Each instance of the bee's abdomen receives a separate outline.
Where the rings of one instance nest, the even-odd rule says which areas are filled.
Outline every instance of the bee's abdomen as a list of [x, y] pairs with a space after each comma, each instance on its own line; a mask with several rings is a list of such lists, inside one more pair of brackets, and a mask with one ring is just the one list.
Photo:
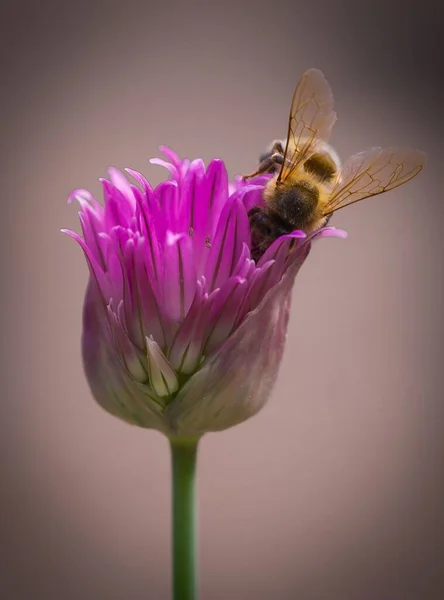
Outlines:
[[271, 208], [278, 213], [281, 219], [291, 224], [292, 229], [304, 228], [305, 224], [311, 219], [316, 212], [319, 200], [319, 191], [317, 187], [308, 181], [300, 181], [290, 186], [277, 191], [275, 199]]

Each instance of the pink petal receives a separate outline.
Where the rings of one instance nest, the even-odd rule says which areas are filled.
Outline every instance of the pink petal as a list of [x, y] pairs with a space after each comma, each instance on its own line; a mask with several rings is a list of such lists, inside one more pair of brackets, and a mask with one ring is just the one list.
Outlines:
[[171, 163], [159, 158], [151, 158], [149, 162], [154, 165], [157, 165], [166, 168], [170, 173], [173, 178], [178, 179], [179, 177], [179, 172], [176, 167], [172, 164]]
[[103, 306], [107, 305], [110, 294], [110, 288], [107, 280], [100, 266], [89, 247], [88, 247], [83, 239], [76, 233], [70, 230], [62, 229], [61, 232], [64, 233], [73, 239], [79, 244], [83, 251], [87, 262], [92, 279], [95, 283], [102, 299]]
[[179, 387], [179, 383], [176, 374], [167, 360], [156, 342], [150, 338], [146, 338], [148, 367], [148, 375], [151, 386], [159, 397], [169, 396], [176, 392]]
[[222, 282], [227, 280], [233, 272], [243, 251], [244, 245], [250, 237], [248, 218], [244, 207], [239, 199], [233, 198], [231, 204], [227, 203], [222, 213], [220, 220], [208, 258], [205, 270], [205, 277], [209, 285], [209, 290], [213, 290], [220, 286]]
[[153, 391], [148, 395], [145, 391], [146, 387], [134, 381], [122, 367], [116, 350], [111, 340], [111, 336], [106, 315], [94, 287], [89, 284], [84, 302], [82, 349], [84, 367], [88, 382], [95, 399], [105, 410], [131, 424], [166, 432], [168, 428], [163, 416], [163, 407], [160, 402], [153, 402]]
[[132, 378], [142, 383], [147, 381], [147, 373], [139, 358], [139, 356], [134, 345], [130, 340], [118, 319], [116, 314], [112, 310], [110, 306], [108, 306], [108, 319], [110, 326], [115, 347], [119, 349], [122, 363]]
[[119, 190], [127, 200], [131, 206], [134, 211], [135, 206], [135, 202], [133, 193], [129, 182], [125, 176], [121, 171], [114, 167], [109, 167], [108, 171], [111, 181], [115, 188]]
[[[204, 301], [203, 287], [200, 281], [198, 282], [195, 296], [192, 304], [184, 320], [178, 330], [172, 343], [170, 351], [168, 355], [168, 359], [173, 368], [178, 372], [189, 373], [194, 371], [197, 366], [199, 360], [199, 356], [203, 341], [202, 329], [205, 330], [207, 321], [209, 316], [209, 306]], [[199, 345], [198, 354], [192, 349], [196, 347], [196, 343]]]
[[284, 349], [288, 322], [292, 286], [297, 269], [290, 268], [282, 279], [265, 298], [257, 309], [250, 313], [240, 326], [219, 349], [214, 355], [210, 357], [179, 391], [167, 409], [165, 415], [174, 434], [180, 436], [198, 435], [207, 431], [219, 431], [240, 423], [257, 413], [265, 404], [276, 380]]
[[168, 231], [164, 251], [164, 268], [162, 286], [162, 309], [163, 313], [173, 320], [178, 322], [184, 318], [188, 311], [193, 300], [196, 289], [197, 281], [194, 264], [194, 260], [192, 244], [190, 238], [185, 234], [178, 234]]
[[204, 355], [209, 355], [213, 353], [215, 349], [231, 335], [237, 321], [243, 300], [248, 290], [248, 284], [246, 279], [235, 277], [234, 285], [224, 295], [222, 289], [216, 298], [212, 308], [213, 310], [208, 324], [207, 337], [203, 351]]

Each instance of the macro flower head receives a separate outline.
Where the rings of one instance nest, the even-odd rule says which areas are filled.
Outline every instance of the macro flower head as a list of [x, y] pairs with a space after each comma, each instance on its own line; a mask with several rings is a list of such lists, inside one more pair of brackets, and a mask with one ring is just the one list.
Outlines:
[[161, 147], [167, 160], [154, 159], [150, 162], [166, 167], [170, 178], [153, 189], [143, 175], [130, 169], [126, 170], [133, 183], [118, 169], [109, 168], [109, 180], [102, 179], [104, 202], [103, 206], [85, 190], [75, 190], [70, 197], [80, 203], [79, 214], [83, 235], [64, 230], [81, 245], [88, 263], [90, 276], [84, 304], [82, 350], [85, 373], [94, 397], [106, 410], [132, 424], [159, 430], [168, 436], [197, 436], [236, 425], [258, 412], [266, 402], [276, 379], [284, 348], [293, 282], [315, 239], [328, 236], [344, 237], [344, 233], [331, 227], [325, 227], [309, 235], [296, 231], [278, 238], [256, 263], [251, 257], [248, 210], [263, 204], [262, 193], [269, 176], [265, 175], [246, 182], [239, 177], [230, 182], [223, 160], [212, 160], [206, 168], [202, 160], [181, 159], [169, 148]]

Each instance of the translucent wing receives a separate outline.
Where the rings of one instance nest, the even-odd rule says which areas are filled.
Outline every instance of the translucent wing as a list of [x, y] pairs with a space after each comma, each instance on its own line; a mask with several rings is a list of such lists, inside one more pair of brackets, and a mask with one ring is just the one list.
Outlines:
[[328, 141], [333, 126], [336, 120], [336, 114], [333, 110], [333, 96], [330, 87], [321, 71], [314, 69], [310, 69], [304, 73], [295, 90], [293, 97], [289, 120], [288, 131], [283, 163], [278, 177], [278, 181], [284, 180], [304, 161], [312, 154], [315, 149], [317, 140]]
[[426, 162], [426, 156], [422, 151], [405, 148], [388, 148], [384, 149], [376, 147], [354, 155], [343, 164], [330, 195], [329, 201], [324, 211], [325, 216], [348, 205], [366, 198], [383, 193], [401, 185], [411, 179], [420, 172]]

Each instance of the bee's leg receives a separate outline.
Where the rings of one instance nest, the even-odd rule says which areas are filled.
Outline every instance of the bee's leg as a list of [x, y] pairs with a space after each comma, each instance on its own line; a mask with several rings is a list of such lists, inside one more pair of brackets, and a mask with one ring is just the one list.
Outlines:
[[273, 145], [271, 149], [271, 153], [274, 154], [276, 153], [279, 154], [283, 155], [284, 153], [284, 148], [280, 140], [277, 140]]
[[323, 227], [327, 226], [330, 220], [333, 215], [333, 213], [328, 214], [325, 218], [325, 219]]
[[275, 152], [270, 156], [268, 156], [259, 163], [258, 169], [254, 172], [250, 174], [243, 176], [243, 179], [250, 179], [257, 176], [270, 171], [273, 171], [277, 164], [282, 164], [283, 158], [281, 154]]
[[267, 172], [273, 167], [274, 167], [274, 161], [271, 156], [268, 156], [268, 157], [261, 161], [256, 171], [249, 174], [243, 176], [244, 180], [252, 178]]
[[260, 163], [264, 160], [271, 157], [274, 154], [284, 154], [284, 148], [281, 141], [280, 140], [276, 140], [271, 147], [261, 154], [259, 158], [259, 163]]
[[279, 153], [280, 152], [276, 152], [271, 155], [271, 159], [272, 159], [275, 165], [282, 165], [283, 163], [283, 154]]

